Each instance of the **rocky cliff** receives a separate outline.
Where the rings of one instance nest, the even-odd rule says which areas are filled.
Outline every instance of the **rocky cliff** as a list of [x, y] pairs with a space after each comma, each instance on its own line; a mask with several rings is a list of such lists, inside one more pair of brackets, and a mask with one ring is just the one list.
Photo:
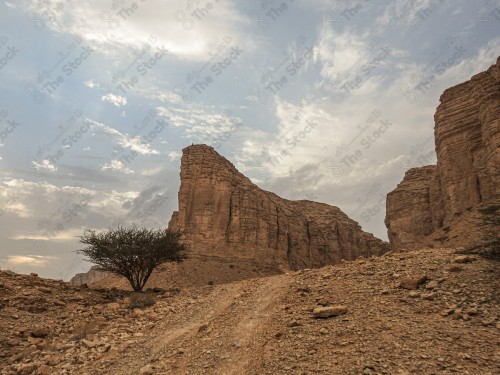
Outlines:
[[180, 229], [184, 234], [184, 239], [191, 247], [192, 253], [220, 257], [228, 256], [239, 259], [252, 259], [278, 269], [296, 269], [310, 267], [318, 267], [339, 262], [342, 259], [352, 260], [360, 256], [380, 255], [388, 250], [388, 244], [361, 230], [360, 226], [336, 207], [306, 200], [290, 201], [279, 197], [273, 193], [262, 190], [243, 175], [227, 160], [221, 156], [211, 147], [204, 145], [194, 145], [184, 149], [181, 164], [181, 184], [179, 192], [179, 211], [174, 213], [169, 225], [172, 229]]
[[[496, 63], [486, 71], [473, 76], [470, 80], [448, 89], [440, 96], [440, 103], [435, 114], [435, 146], [437, 157], [437, 165], [411, 169], [406, 174], [403, 180], [396, 189], [388, 194], [385, 220], [392, 249], [407, 249], [425, 246], [437, 239], [441, 242], [453, 241], [465, 245], [476, 245], [484, 240], [484, 225], [477, 211], [486, 206], [499, 204], [500, 194], [500, 56]], [[458, 231], [454, 239], [447, 234], [450, 228], [463, 227], [467, 231]], [[466, 238], [471, 231], [477, 234], [472, 238]]]
[[[306, 200], [292, 201], [281, 198], [273, 193], [262, 190], [241, 173], [226, 159], [220, 155], [211, 147], [204, 145], [194, 145], [184, 149], [181, 164], [181, 184], [178, 196], [180, 210], [173, 212], [168, 228], [181, 230], [184, 234], [183, 240], [190, 245], [189, 259], [179, 264], [163, 264], [154, 271], [146, 286], [166, 288], [225, 283], [232, 281], [277, 274], [290, 269], [311, 268], [337, 263], [342, 259], [353, 260], [361, 256], [380, 255], [389, 250], [389, 244], [361, 230], [359, 225], [336, 207]], [[109, 287], [128, 288], [128, 282], [123, 278], [112, 276], [103, 278], [96, 275], [92, 287]], [[87, 283], [91, 276], [76, 276], [72, 281], [76, 284]]]
[[98, 281], [111, 275], [109, 272], [105, 272], [101, 270], [99, 266], [95, 265], [97, 266], [92, 266], [88, 272], [76, 274], [69, 282], [70, 284], [75, 285], [81, 285], [85, 284], [89, 285]]

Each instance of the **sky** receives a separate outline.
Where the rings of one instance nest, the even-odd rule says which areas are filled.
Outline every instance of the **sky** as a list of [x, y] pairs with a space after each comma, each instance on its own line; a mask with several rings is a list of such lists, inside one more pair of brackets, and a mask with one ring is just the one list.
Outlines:
[[90, 265], [77, 254], [79, 236], [87, 229], [102, 231], [121, 224], [153, 228], [165, 227], [177, 206], [181, 149], [195, 142], [211, 145], [260, 187], [288, 199], [307, 199], [336, 205], [376, 237], [388, 239], [384, 223], [386, 194], [395, 188], [409, 168], [435, 163], [433, 118], [442, 90], [460, 83], [491, 66], [500, 54], [500, 0], [378, 0], [260, 0], [240, 1], [218, 0], [88, 0], [13, 0], [0, 2], [0, 268], [68, 281], [75, 273], [87, 271]]

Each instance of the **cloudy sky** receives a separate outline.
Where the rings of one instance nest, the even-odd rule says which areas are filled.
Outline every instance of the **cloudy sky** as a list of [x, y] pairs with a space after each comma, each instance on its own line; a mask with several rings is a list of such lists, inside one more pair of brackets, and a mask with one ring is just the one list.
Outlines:
[[408, 168], [434, 163], [433, 116], [442, 91], [489, 67], [500, 53], [500, 0], [337, 1], [333, 0], [132, 0], [12, 0], [0, 2], [0, 268], [66, 280], [89, 267], [74, 251], [79, 248], [78, 237], [87, 228], [102, 230], [120, 224], [163, 228], [177, 207], [180, 150], [193, 142], [210, 144], [261, 187], [289, 199], [311, 199], [338, 206], [370, 232], [386, 240], [384, 196], [396, 186]]

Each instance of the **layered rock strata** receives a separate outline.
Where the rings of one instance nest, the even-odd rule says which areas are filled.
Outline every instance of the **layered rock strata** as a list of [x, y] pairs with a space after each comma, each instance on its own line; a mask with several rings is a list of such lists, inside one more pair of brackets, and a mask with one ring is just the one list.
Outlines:
[[[414, 168], [408, 171], [399, 186], [387, 196], [386, 224], [392, 249], [410, 249], [428, 245], [427, 237], [440, 232], [442, 238], [446, 237], [443, 233], [456, 226], [467, 217], [467, 222], [476, 227], [467, 229], [478, 232], [476, 243], [485, 240], [481, 234], [483, 224], [481, 220], [472, 220], [475, 211], [479, 208], [498, 203], [500, 199], [500, 56], [496, 63], [486, 71], [475, 75], [469, 80], [444, 91], [440, 98], [440, 103], [435, 114], [435, 146], [437, 157], [437, 165]], [[459, 237], [455, 242], [461, 242]]]
[[193, 254], [256, 260], [279, 269], [296, 269], [308, 267], [318, 267], [339, 262], [342, 259], [352, 260], [360, 256], [380, 255], [388, 250], [388, 244], [361, 230], [360, 226], [336, 207], [306, 200], [292, 201], [281, 198], [273, 193], [262, 190], [243, 175], [227, 160], [221, 156], [211, 147], [204, 145], [194, 145], [184, 149], [181, 164], [181, 184], [179, 192], [179, 211], [173, 214], [168, 227], [181, 230], [184, 234], [184, 241], [190, 245]]

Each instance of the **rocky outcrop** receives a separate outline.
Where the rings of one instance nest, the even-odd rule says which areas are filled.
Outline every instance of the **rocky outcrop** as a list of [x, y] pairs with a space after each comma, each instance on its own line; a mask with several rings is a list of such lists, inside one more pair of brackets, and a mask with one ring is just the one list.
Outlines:
[[69, 282], [70, 284], [75, 285], [81, 285], [85, 284], [89, 285], [94, 283], [111, 275], [109, 272], [102, 271], [99, 266], [96, 265], [91, 267], [89, 271], [84, 273], [79, 273], [74, 276]]
[[437, 177], [437, 166], [426, 166], [419, 168], [413, 168], [407, 171], [403, 180], [394, 191], [388, 194], [386, 208], [386, 223], [388, 230], [388, 236], [392, 249], [398, 249], [402, 248], [409, 249], [413, 248], [423, 238], [434, 232], [436, 227], [441, 226], [441, 221], [442, 211], [440, 205], [435, 203], [439, 202], [440, 194], [436, 194], [436, 186], [439, 187], [439, 183]]
[[[473, 220], [473, 211], [485, 206], [499, 201], [500, 196], [500, 56], [496, 63], [487, 70], [474, 76], [468, 81], [448, 89], [442, 95], [435, 116], [435, 145], [437, 157], [437, 165], [411, 169], [406, 174], [403, 181], [387, 197], [386, 223], [392, 250], [422, 247], [429, 243], [428, 239], [436, 239], [432, 234], [441, 233], [440, 238], [445, 239], [443, 233], [467, 219], [468, 224], [475, 223], [476, 228], [468, 227], [469, 231], [477, 230], [476, 243], [482, 241], [482, 220]], [[461, 242], [459, 234], [455, 242]]]
[[388, 244], [361, 230], [360, 226], [336, 207], [306, 200], [290, 201], [259, 188], [243, 175], [227, 160], [221, 156], [211, 147], [204, 145], [194, 145], [184, 149], [181, 164], [181, 184], [179, 192], [179, 211], [174, 213], [169, 224], [170, 228], [181, 230], [184, 234], [184, 241], [190, 245], [192, 254], [200, 254], [224, 258], [252, 259], [277, 269], [296, 269], [308, 267], [318, 267], [339, 262], [342, 259], [352, 260], [360, 256], [380, 255], [388, 250]]

